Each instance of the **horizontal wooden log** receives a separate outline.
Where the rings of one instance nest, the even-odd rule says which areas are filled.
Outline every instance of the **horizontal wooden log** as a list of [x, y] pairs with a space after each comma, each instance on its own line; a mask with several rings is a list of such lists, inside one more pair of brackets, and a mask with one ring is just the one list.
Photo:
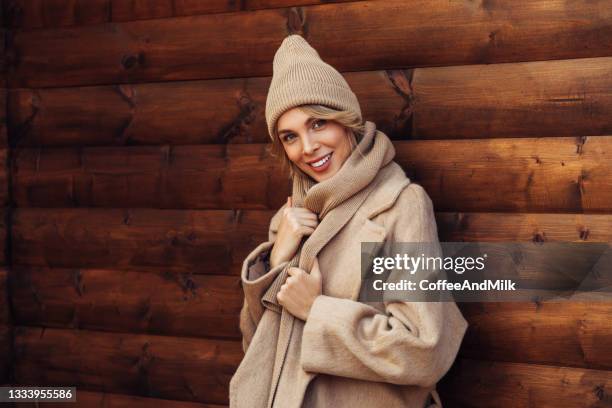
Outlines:
[[441, 67], [413, 70], [412, 91], [416, 101], [412, 103], [412, 134], [417, 138], [475, 138], [531, 136], [574, 136], [612, 134], [612, 78], [608, 74], [612, 69], [612, 58], [583, 59], [475, 66]]
[[256, 145], [132, 147], [76, 149], [72, 148], [39, 150], [23, 149], [15, 153], [13, 180], [13, 197], [18, 206], [56, 206], [67, 207], [76, 206], [190, 208], [252, 208], [267, 209], [278, 208], [285, 201], [290, 185], [287, 175], [280, 171], [278, 160], [271, 157], [267, 145]]
[[236, 275], [246, 255], [267, 238], [267, 229], [271, 216], [271, 212], [211, 211], [153, 210], [142, 209], [132, 210], [81, 209], [75, 210], [18, 209], [13, 213], [12, 238], [13, 265], [23, 265], [57, 267], [89, 267], [183, 273]]
[[70, 385], [93, 391], [127, 394], [166, 399], [221, 404], [228, 404], [229, 382], [243, 355], [240, 341], [232, 341], [101, 332], [15, 327], [15, 380], [22, 385]]
[[485, 408], [510, 407], [515, 408], [542, 407], [566, 408], [575, 407], [607, 407], [610, 403], [609, 389], [612, 385], [612, 371], [603, 371], [575, 368], [538, 365], [489, 362], [463, 359], [456, 362], [455, 366], [446, 377], [440, 389], [443, 403], [447, 406], [462, 408], [472, 407]]
[[[148, 408], [152, 407], [161, 408], [227, 408], [227, 405], [205, 404], [192, 402], [152, 398], [141, 397], [130, 395], [88, 391], [79, 388], [77, 391], [77, 402], [76, 406], [81, 407], [120, 408]], [[44, 402], [44, 408], [71, 408], [75, 407], [75, 403], [71, 402], [61, 403], [63, 402]], [[38, 403], [26, 403], [24, 402], [15, 404], [15, 408], [39, 408]]]
[[13, 87], [49, 87], [136, 82], [262, 76], [271, 76], [274, 52], [288, 32], [303, 32], [322, 57], [341, 72], [431, 66], [492, 63], [611, 56], [612, 18], [607, 0], [582, 0], [569, 3], [526, 0], [513, 2], [511, 9], [503, 2], [449, 2], [441, 0], [413, 1], [391, 0], [382, 2], [358, 2], [317, 5], [291, 9], [275, 9], [201, 16], [22, 32], [14, 32], [9, 45], [10, 55], [9, 84]]
[[[102, 268], [181, 273], [237, 275], [245, 256], [260, 243], [267, 239], [267, 227], [273, 211], [192, 211], [170, 210], [66, 209], [20, 208], [13, 212], [12, 245], [13, 265], [77, 268]], [[518, 242], [541, 241], [612, 242], [612, 215], [469, 213], [437, 213], [437, 220], [441, 240], [447, 241]]]
[[168, 272], [152, 273], [116, 270], [31, 268], [15, 266], [13, 270], [12, 291], [16, 325], [74, 328], [108, 331], [137, 332], [178, 336], [239, 338], [238, 317], [242, 303], [242, 291], [238, 277], [173, 274]]
[[470, 140], [398, 142], [396, 159], [410, 177], [423, 185], [433, 201], [438, 211], [494, 211], [531, 212], [610, 212], [612, 200], [612, 162], [608, 159], [612, 148], [612, 137]]
[[223, 0], [95, 0], [6, 0], [7, 23], [9, 27], [25, 29], [61, 27], [79, 25], [86, 25], [122, 21], [127, 21], [207, 14], [281, 7], [289, 7], [325, 3], [347, 1], [346, 0], [244, 0], [239, 2]]
[[522, 303], [461, 303], [461, 309], [469, 324], [468, 331], [464, 339], [460, 354], [465, 357], [481, 360], [533, 363], [603, 369], [612, 370], [612, 303], [586, 303], [564, 302]]
[[[612, 57], [570, 60], [433, 68], [409, 70], [352, 72], [344, 75], [360, 101], [364, 118], [373, 122], [392, 139], [471, 138], [544, 136], [572, 136], [612, 134], [612, 80], [607, 74], [612, 68]], [[35, 89], [17, 89], [9, 91], [11, 131], [11, 139], [16, 146], [70, 146], [134, 144], [209, 144], [270, 142], [264, 116], [265, 102], [270, 81], [270, 77], [69, 88]]]
[[[225, 209], [276, 209], [282, 205], [290, 191], [289, 183], [276, 158], [270, 156], [264, 144], [218, 146], [107, 147], [40, 149], [22, 149], [15, 155], [13, 175], [13, 199], [19, 207], [131, 207]], [[609, 159], [612, 149], [612, 136], [597, 137], [565, 138], [469, 140], [396, 142], [396, 160], [413, 180], [423, 185], [438, 211], [580, 212], [612, 212], [612, 163]]]

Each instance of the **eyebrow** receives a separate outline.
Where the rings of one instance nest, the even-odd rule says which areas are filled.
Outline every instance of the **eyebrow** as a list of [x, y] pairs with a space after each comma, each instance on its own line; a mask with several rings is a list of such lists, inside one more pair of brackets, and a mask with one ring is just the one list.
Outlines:
[[[287, 129], [283, 129], [278, 132], [279, 136], [284, 134], [292, 132], [292, 130]], [[305, 126], [308, 126], [312, 121], [316, 119], [317, 118], [311, 117], [309, 117], [304, 123]]]

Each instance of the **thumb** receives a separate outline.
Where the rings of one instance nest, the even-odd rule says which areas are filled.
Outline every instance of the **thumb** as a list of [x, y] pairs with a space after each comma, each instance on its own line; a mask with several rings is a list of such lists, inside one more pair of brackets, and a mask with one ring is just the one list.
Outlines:
[[288, 196], [287, 201], [287, 207], [290, 207], [288, 208], [292, 207], [292, 197], [290, 196]]

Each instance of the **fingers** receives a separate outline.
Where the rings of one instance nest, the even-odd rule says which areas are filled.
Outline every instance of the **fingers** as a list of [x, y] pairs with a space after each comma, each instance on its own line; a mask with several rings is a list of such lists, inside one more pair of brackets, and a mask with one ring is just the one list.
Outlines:
[[315, 213], [305, 208], [301, 207], [295, 207], [297, 208], [292, 208], [292, 213], [298, 216], [304, 217], [305, 218], [318, 220], [318, 215]]
[[302, 226], [313, 228], [316, 228], [318, 224], [318, 221], [314, 220], [306, 219], [300, 219], [299, 222]]
[[[299, 274], [304, 273], [306, 272], [301, 269], [296, 267], [292, 267], [288, 269], [288, 274], [293, 277], [294, 276], [301, 275]], [[290, 279], [289, 277], [286, 282]]]

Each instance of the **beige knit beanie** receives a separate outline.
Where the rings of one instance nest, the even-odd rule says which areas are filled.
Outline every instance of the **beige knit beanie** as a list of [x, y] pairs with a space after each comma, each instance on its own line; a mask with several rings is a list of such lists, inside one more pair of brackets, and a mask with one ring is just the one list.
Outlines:
[[318, 104], [341, 110], [354, 111], [361, 119], [361, 111], [357, 98], [342, 75], [330, 65], [323, 61], [315, 49], [311, 47], [305, 39], [299, 35], [295, 34], [285, 38], [274, 56], [273, 65], [273, 75], [266, 101], [266, 119], [270, 137], [274, 139], [273, 131], [277, 121], [284, 112], [297, 106], [308, 104]]

